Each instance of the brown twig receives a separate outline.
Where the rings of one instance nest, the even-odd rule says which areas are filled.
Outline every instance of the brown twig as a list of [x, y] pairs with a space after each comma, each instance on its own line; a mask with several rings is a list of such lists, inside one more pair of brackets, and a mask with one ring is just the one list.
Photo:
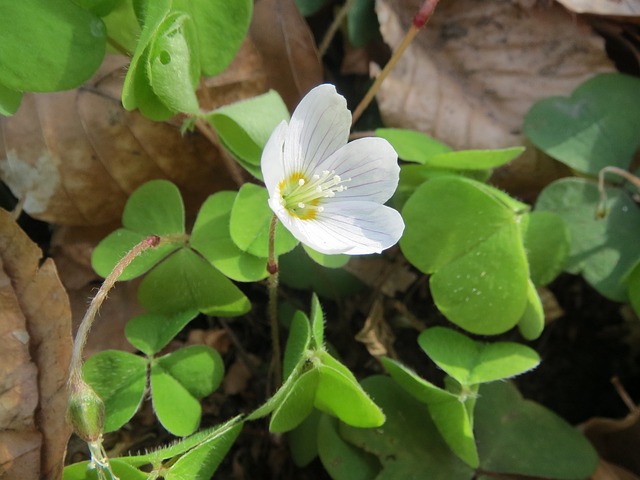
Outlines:
[[397, 49], [393, 52], [392, 56], [378, 76], [363, 99], [353, 112], [352, 119], [352, 125], [354, 125], [371, 102], [379, 89], [381, 84], [392, 70], [407, 48], [420, 30], [428, 21], [432, 15], [439, 1], [440, 0], [425, 0], [422, 6], [414, 18], [411, 26]]
[[325, 34], [318, 48], [318, 53], [320, 57], [323, 57], [327, 50], [331, 42], [348, 12], [352, 7], [355, 3], [355, 0], [347, 0], [343, 6], [339, 10], [329, 28]]

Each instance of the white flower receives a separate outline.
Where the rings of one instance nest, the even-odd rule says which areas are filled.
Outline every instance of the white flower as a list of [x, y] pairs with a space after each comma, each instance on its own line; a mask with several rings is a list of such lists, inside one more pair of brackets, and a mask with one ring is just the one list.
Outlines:
[[351, 114], [347, 108], [345, 99], [337, 93], [334, 86], [326, 84], [312, 89], [302, 100], [294, 112], [289, 124], [283, 121], [273, 132], [263, 151], [261, 162], [263, 176], [269, 195], [269, 205], [286, 228], [300, 241], [319, 252], [327, 254], [363, 254], [378, 253], [396, 243], [400, 238], [404, 229], [404, 221], [396, 210], [383, 205], [392, 195], [397, 187], [400, 171], [395, 150], [386, 140], [379, 138], [363, 138], [347, 143], [351, 122]]

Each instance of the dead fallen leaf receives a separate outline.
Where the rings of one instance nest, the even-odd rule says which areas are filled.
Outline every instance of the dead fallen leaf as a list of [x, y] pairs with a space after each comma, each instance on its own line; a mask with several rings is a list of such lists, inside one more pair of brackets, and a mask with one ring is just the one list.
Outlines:
[[582, 431], [590, 441], [604, 460], [628, 470], [636, 475], [640, 475], [640, 459], [638, 455], [637, 447], [640, 443], [640, 409], [628, 414], [624, 419], [618, 420], [603, 418], [592, 418], [582, 425]]
[[601, 459], [596, 470], [592, 475], [590, 480], [640, 480], [640, 477], [637, 476], [619, 466], [609, 463]]
[[68, 298], [58, 277], [54, 263], [50, 258], [39, 266], [42, 253], [20, 228], [8, 212], [0, 209], [0, 373], [0, 474], [3, 479], [29, 479], [33, 478], [56, 479], [61, 475], [66, 444], [71, 432], [65, 420], [67, 399], [66, 382], [71, 351], [71, 317]]
[[291, 111], [295, 108], [301, 97], [318, 84], [322, 82], [323, 76], [322, 68], [313, 36], [293, 0], [256, 0], [254, 7], [254, 12], [250, 30], [250, 34], [261, 57], [268, 76], [269, 86], [278, 91]]
[[545, 323], [546, 325], [562, 317], [565, 313], [552, 291], [545, 287], [537, 287], [536, 289], [542, 303], [544, 313]]
[[382, 356], [389, 355], [395, 359], [397, 356], [393, 348], [395, 337], [393, 331], [384, 318], [384, 307], [382, 298], [378, 297], [374, 302], [365, 321], [363, 328], [356, 334], [355, 339], [364, 344], [370, 354], [376, 358]]
[[[166, 123], [147, 120], [137, 112], [127, 112], [122, 108], [120, 98], [127, 58], [109, 55], [99, 71], [89, 83], [80, 89], [49, 94], [25, 95], [17, 115], [0, 119], [0, 177], [18, 198], [23, 199], [25, 211], [35, 218], [52, 223], [68, 225], [98, 225], [118, 220], [128, 195], [144, 182], [156, 178], [166, 178], [177, 184], [182, 190], [188, 210], [194, 211], [210, 193], [235, 186], [221, 160], [218, 147], [197, 133], [179, 134], [179, 121]], [[208, 104], [214, 107], [264, 92], [266, 88], [263, 71], [255, 69], [255, 55], [250, 46], [243, 49], [224, 77], [207, 89]]]
[[208, 77], [203, 80], [204, 84], [207, 88], [206, 92], [201, 89], [197, 91], [200, 104], [205, 108], [210, 110], [263, 93], [268, 90], [268, 75], [259, 52], [251, 36], [247, 36], [234, 60], [228, 68], [219, 75], [212, 77]]
[[228, 351], [231, 345], [231, 340], [227, 331], [223, 329], [218, 328], [216, 329], [203, 330], [201, 329], [194, 329], [189, 332], [188, 338], [186, 344], [189, 345], [206, 345], [214, 349], [222, 355], [225, 355]]
[[400, 263], [390, 263], [388, 259], [382, 257], [374, 258], [365, 258], [353, 257], [343, 268], [367, 285], [374, 288], [379, 288], [381, 292], [392, 298], [398, 292], [404, 292], [419, 277], [416, 273], [412, 271], [409, 265], [403, 261]]
[[[225, 395], [232, 395], [240, 393], [246, 390], [249, 381], [254, 374], [243, 358], [237, 358], [233, 364], [227, 369], [223, 382], [223, 390]], [[248, 354], [247, 360], [256, 364], [260, 364], [260, 359], [256, 356], [252, 354]]]
[[[381, 87], [377, 97], [381, 113], [387, 126], [415, 129], [427, 133], [457, 149], [498, 148], [523, 144], [522, 124], [524, 115], [535, 101], [553, 95], [567, 95], [580, 83], [599, 72], [612, 71], [613, 67], [604, 50], [604, 43], [559, 6], [526, 8], [517, 0], [485, 2], [461, 0], [454, 2], [441, 2], [424, 30], [420, 32]], [[541, 178], [550, 179], [566, 174], [566, 170], [544, 157], [539, 157], [532, 148], [498, 174], [498, 184], [517, 194], [535, 189]], [[383, 38], [393, 48], [397, 48], [420, 4], [420, 0], [378, 1], [376, 5]]]
[[615, 16], [623, 16], [640, 17], [640, 3], [636, 0], [556, 0], [568, 9], [576, 13], [584, 13], [600, 15]]

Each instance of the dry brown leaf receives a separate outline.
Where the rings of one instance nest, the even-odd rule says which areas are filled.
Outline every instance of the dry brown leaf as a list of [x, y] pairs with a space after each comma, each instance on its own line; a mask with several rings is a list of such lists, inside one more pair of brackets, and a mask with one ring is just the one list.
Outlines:
[[[128, 195], [144, 182], [156, 178], [166, 178], [177, 184], [182, 190], [188, 210], [194, 210], [210, 193], [235, 186], [221, 160], [218, 147], [197, 133], [181, 136], [178, 123], [152, 122], [136, 112], [126, 112], [121, 105], [120, 98], [127, 58], [109, 55], [99, 71], [88, 84], [77, 90], [48, 94], [26, 95], [17, 114], [12, 117], [0, 119], [0, 176], [16, 196], [24, 201], [24, 210], [35, 218], [48, 222], [67, 225], [98, 225], [118, 220]], [[208, 104], [214, 107], [264, 92], [267, 87], [261, 65], [255, 62], [256, 54], [247, 43], [223, 78], [211, 81], [208, 90]]]
[[323, 73], [316, 46], [311, 32], [293, 0], [256, 0], [254, 7], [254, 12], [250, 30], [251, 37], [261, 57], [268, 76], [269, 86], [279, 92], [290, 110], [294, 109], [301, 97], [323, 80]]
[[[253, 375], [253, 372], [244, 359], [239, 358], [228, 368], [223, 381], [223, 390], [226, 395], [232, 395], [240, 393], [246, 390], [249, 381]], [[260, 362], [259, 358], [249, 353], [248, 360], [258, 365]]]
[[536, 289], [542, 303], [544, 314], [545, 324], [548, 324], [562, 317], [565, 313], [552, 291], [545, 287], [537, 287]]
[[[535, 101], [553, 95], [567, 95], [579, 84], [596, 73], [614, 70], [604, 51], [604, 41], [590, 32], [559, 6], [526, 9], [518, 0], [478, 2], [474, 0], [459, 0], [455, 2], [440, 2], [427, 26], [419, 34], [383, 84], [377, 98], [381, 113], [387, 126], [415, 129], [427, 133], [457, 149], [484, 148], [500, 148], [523, 144], [522, 124], [524, 115]], [[501, 173], [496, 183], [519, 195], [537, 189], [543, 177], [543, 184], [566, 173], [565, 169], [530, 149]], [[420, 4], [421, 0], [377, 1], [377, 10], [384, 39], [393, 48], [397, 47]]]
[[640, 458], [638, 454], [638, 445], [640, 445], [640, 410], [636, 410], [623, 419], [618, 420], [603, 418], [593, 418], [586, 422], [582, 427], [583, 432], [597, 450], [601, 458], [611, 463], [622, 467], [640, 476]]
[[268, 78], [263, 61], [251, 37], [247, 36], [234, 60], [226, 70], [217, 76], [204, 78], [204, 84], [207, 88], [206, 92], [199, 90], [198, 95], [200, 103], [203, 107], [210, 110], [266, 92], [268, 88]]
[[596, 470], [591, 476], [590, 480], [640, 480], [640, 478], [627, 470], [615, 465], [609, 463], [601, 459]]
[[556, 0], [568, 9], [576, 13], [584, 13], [600, 15], [615, 16], [631, 16], [633, 17], [640, 16], [640, 2], [637, 0]]
[[33, 478], [56, 479], [61, 475], [66, 444], [71, 432], [65, 420], [67, 398], [66, 381], [71, 351], [71, 315], [67, 296], [58, 277], [54, 263], [49, 258], [39, 267], [42, 252], [19, 227], [8, 212], [0, 209], [0, 373], [0, 476], [4, 479], [29, 479]]
[[384, 319], [384, 308], [382, 298], [377, 298], [374, 302], [364, 324], [363, 328], [356, 334], [355, 339], [364, 344], [370, 354], [376, 358], [381, 356], [388, 355], [395, 358], [397, 356], [393, 348], [395, 337], [391, 328]]
[[231, 346], [232, 342], [227, 331], [218, 327], [217, 329], [210, 329], [206, 330], [198, 329], [194, 329], [189, 332], [186, 344], [189, 345], [206, 345], [212, 348], [222, 355], [226, 354]]
[[416, 273], [412, 271], [410, 267], [406, 262], [390, 264], [389, 260], [382, 257], [374, 258], [365, 258], [353, 257], [343, 268], [348, 272], [352, 274], [365, 284], [373, 288], [379, 288], [381, 292], [388, 296], [392, 297], [398, 292], [404, 292], [419, 277]]
[[[458, 149], [469, 148], [497, 148], [521, 143], [522, 118], [534, 101], [548, 96], [567, 94], [583, 81], [599, 72], [613, 70], [604, 50], [603, 41], [579, 25], [559, 7], [523, 9], [517, 1], [479, 2], [472, 0], [460, 0], [455, 2], [441, 2], [427, 26], [419, 35], [384, 84], [377, 98], [386, 123], [422, 130]], [[378, 1], [378, 14], [384, 39], [395, 49], [420, 4], [420, 0], [403, 0], [396, 2]]]

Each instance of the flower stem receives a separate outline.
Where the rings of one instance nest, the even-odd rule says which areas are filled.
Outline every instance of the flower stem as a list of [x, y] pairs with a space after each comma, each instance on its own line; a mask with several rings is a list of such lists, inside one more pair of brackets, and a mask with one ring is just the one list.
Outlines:
[[150, 248], [154, 248], [160, 244], [160, 237], [155, 234], [144, 239], [136, 245], [118, 262], [112, 271], [105, 279], [102, 285], [92, 300], [81, 323], [76, 335], [70, 364], [69, 385], [73, 385], [82, 382], [82, 353], [88, 337], [88, 335], [96, 315], [107, 295], [126, 267], [130, 265], [133, 260], [142, 253]]
[[382, 83], [395, 66], [401, 56], [420, 30], [428, 21], [432, 15], [439, 1], [440, 0], [425, 0], [422, 6], [414, 18], [411, 26], [400, 44], [393, 53], [391, 57], [370, 88], [360, 103], [353, 112], [352, 119], [352, 125], [354, 125], [371, 102], [379, 89]]
[[640, 179], [627, 171], [615, 166], [608, 166], [601, 169], [598, 176], [598, 188], [600, 195], [600, 201], [597, 207], [596, 214], [596, 218], [605, 218], [607, 214], [607, 206], [606, 208], [607, 196], [604, 181], [604, 177], [605, 173], [613, 173], [624, 178], [635, 186], [640, 190]]
[[275, 255], [275, 231], [278, 219], [274, 214], [270, 224], [268, 250], [268, 258], [267, 269], [270, 274], [268, 281], [269, 299], [269, 313], [273, 353], [271, 368], [276, 390], [282, 384], [281, 372], [281, 351], [279, 335], [279, 330], [277, 314], [277, 307], [278, 279], [279, 275], [277, 259]]

